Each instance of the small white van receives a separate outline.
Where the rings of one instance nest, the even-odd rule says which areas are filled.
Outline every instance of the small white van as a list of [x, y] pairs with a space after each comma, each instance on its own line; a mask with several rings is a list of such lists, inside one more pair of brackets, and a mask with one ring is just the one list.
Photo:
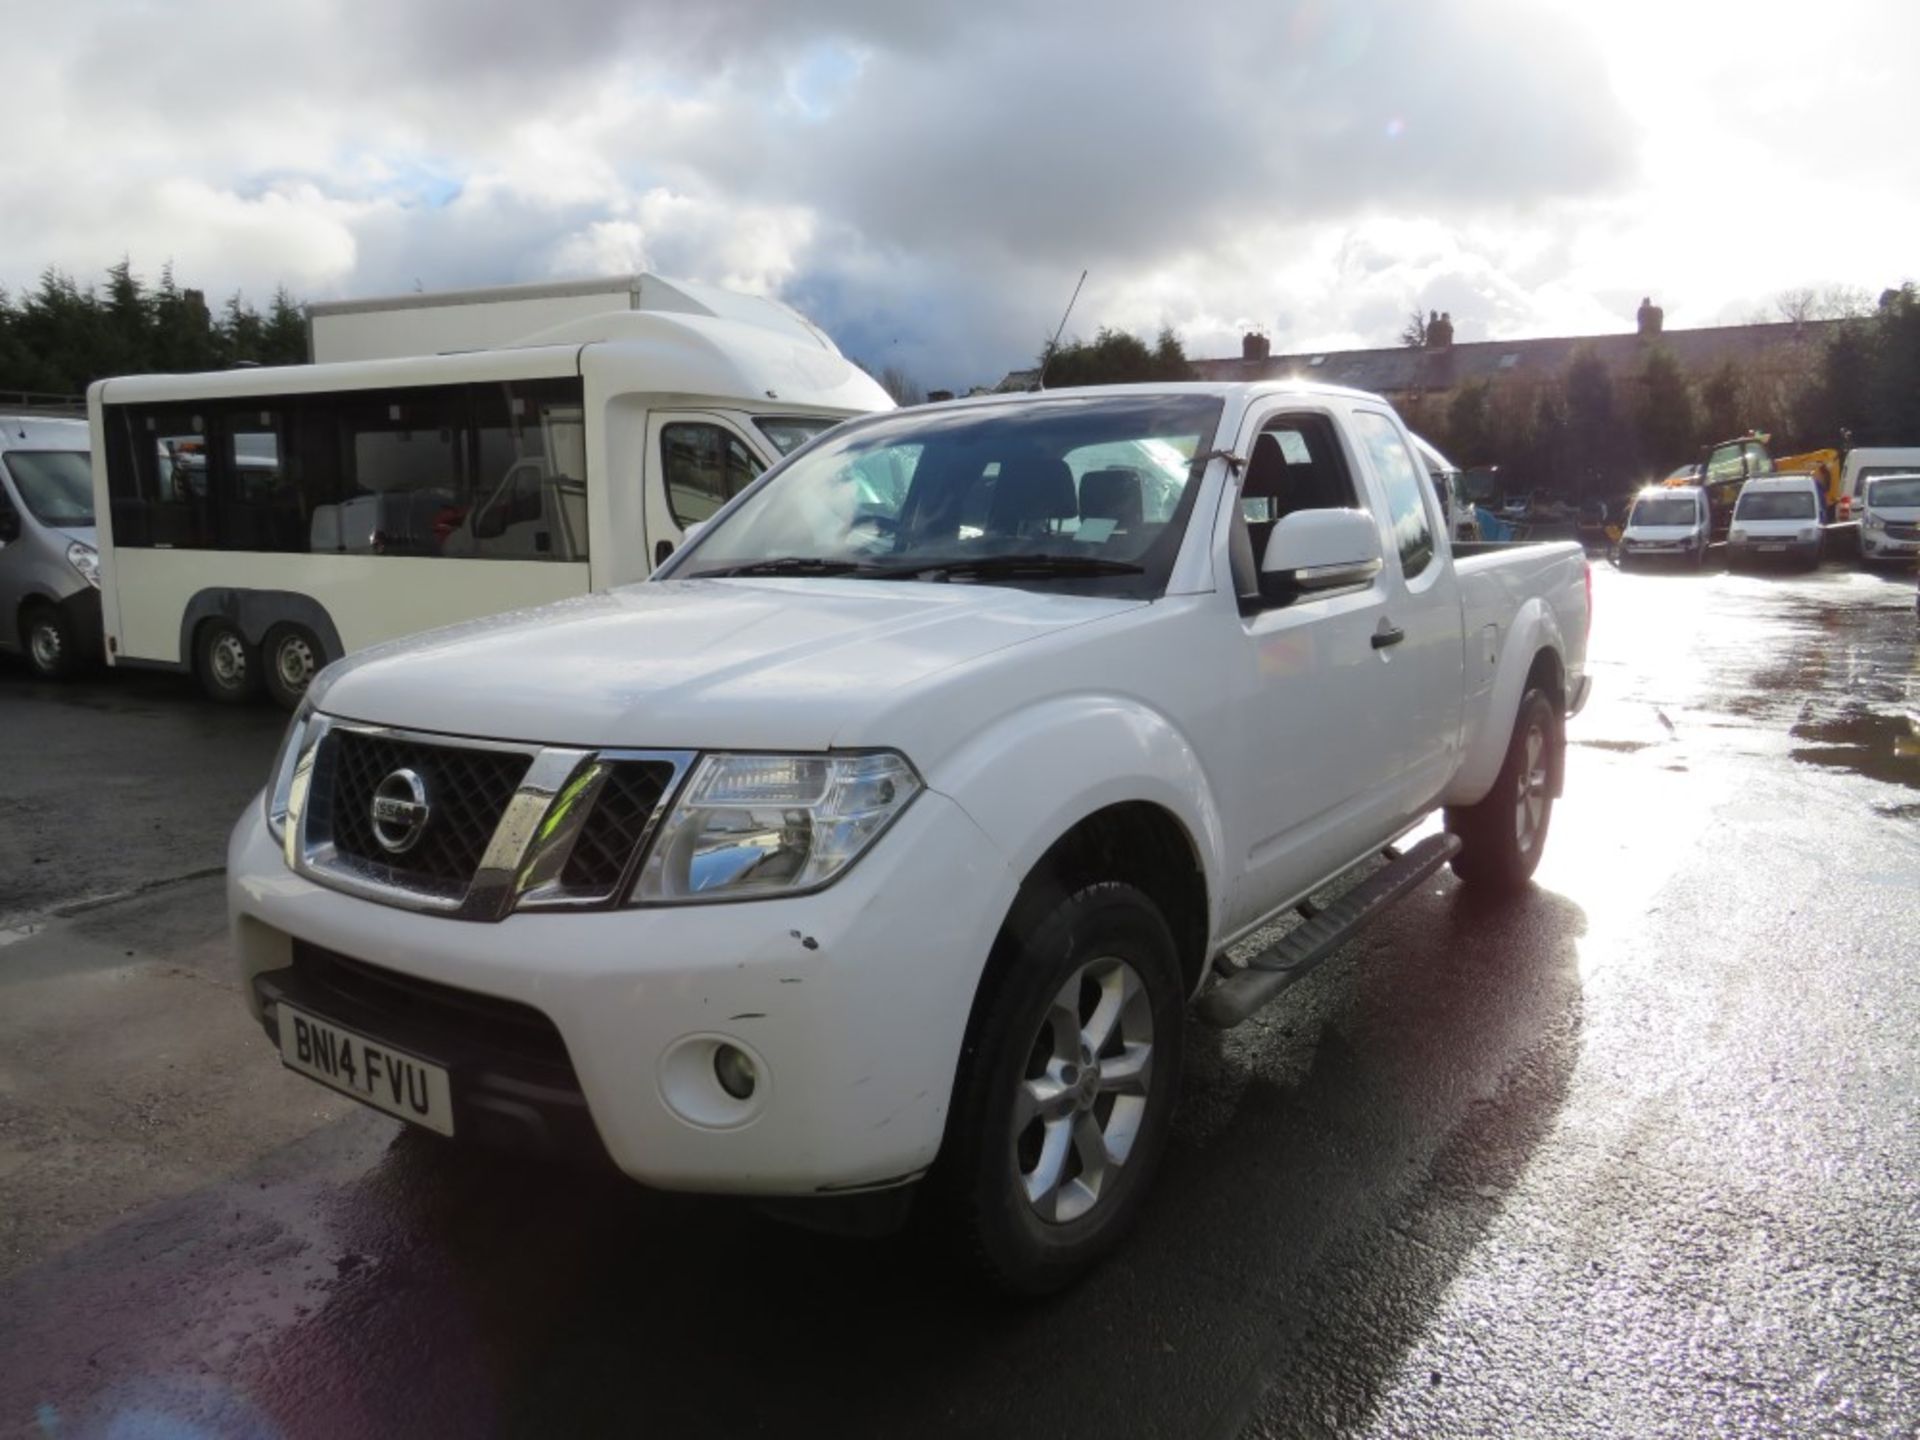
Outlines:
[[1920, 555], [1920, 466], [1912, 472], [1871, 475], [1864, 482], [1860, 512], [1862, 556], [1870, 562], [1909, 560]]
[[1799, 473], [1783, 473], [1750, 479], [1742, 489], [1734, 506], [1728, 539], [1730, 565], [1758, 555], [1791, 558], [1809, 567], [1818, 564], [1821, 549], [1820, 494], [1818, 483], [1812, 476]]
[[1852, 516], [1858, 518], [1866, 498], [1863, 492], [1867, 482], [1874, 477], [1893, 474], [1920, 473], [1920, 446], [1901, 447], [1857, 447], [1848, 451], [1843, 464], [1841, 493], [1842, 503], [1848, 506]]
[[1623, 570], [1636, 560], [1667, 559], [1687, 561], [1697, 567], [1704, 562], [1709, 544], [1710, 513], [1705, 490], [1696, 486], [1658, 486], [1645, 488], [1635, 499], [1620, 539], [1617, 560]]

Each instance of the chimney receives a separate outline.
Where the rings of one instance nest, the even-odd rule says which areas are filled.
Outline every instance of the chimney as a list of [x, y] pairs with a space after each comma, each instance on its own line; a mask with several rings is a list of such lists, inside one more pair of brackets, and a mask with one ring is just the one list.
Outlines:
[[1270, 357], [1271, 349], [1270, 340], [1266, 335], [1255, 332], [1243, 333], [1242, 350], [1242, 359], [1246, 361], [1265, 361]]
[[1449, 313], [1431, 313], [1427, 328], [1426, 343], [1428, 348], [1449, 348], [1453, 342], [1454, 327]]
[[1657, 337], [1662, 333], [1664, 317], [1663, 308], [1653, 304], [1650, 297], [1644, 297], [1637, 311], [1637, 328], [1639, 336], [1643, 338]]

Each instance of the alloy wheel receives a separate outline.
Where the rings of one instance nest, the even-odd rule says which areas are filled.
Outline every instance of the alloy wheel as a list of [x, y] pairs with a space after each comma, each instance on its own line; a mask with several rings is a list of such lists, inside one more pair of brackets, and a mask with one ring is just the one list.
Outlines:
[[1035, 1032], [1024, 1074], [1014, 1099], [1014, 1163], [1027, 1202], [1041, 1221], [1062, 1225], [1085, 1217], [1111, 1191], [1128, 1160], [1146, 1116], [1152, 1079], [1153, 1015], [1147, 989], [1133, 966], [1116, 957], [1092, 959], [1075, 970], [1055, 995]]

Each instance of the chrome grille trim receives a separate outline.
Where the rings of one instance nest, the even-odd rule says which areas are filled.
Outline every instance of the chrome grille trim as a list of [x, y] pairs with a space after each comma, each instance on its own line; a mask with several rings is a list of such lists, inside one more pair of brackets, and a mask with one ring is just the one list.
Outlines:
[[[315, 716], [305, 731], [290, 790], [285, 834], [286, 860], [294, 872], [323, 886], [393, 907], [475, 921], [495, 922], [518, 910], [585, 909], [615, 905], [625, 896], [640, 860], [691, 767], [697, 752], [562, 747], [484, 740]], [[480, 861], [461, 895], [407, 884], [335, 848], [322, 806], [316, 803], [315, 778], [327, 779], [322, 760], [328, 738], [343, 732], [443, 750], [481, 750], [526, 756], [530, 764], [503, 811]], [[587, 893], [562, 886], [561, 874], [615, 764], [632, 762], [668, 766], [669, 775], [617, 884]]]

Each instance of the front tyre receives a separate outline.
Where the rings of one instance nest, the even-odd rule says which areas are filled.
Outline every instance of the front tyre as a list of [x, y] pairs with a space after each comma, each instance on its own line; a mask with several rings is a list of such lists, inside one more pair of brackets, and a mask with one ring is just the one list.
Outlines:
[[1505, 759], [1491, 790], [1478, 804], [1445, 810], [1446, 830], [1462, 839], [1462, 849], [1451, 862], [1455, 874], [1468, 886], [1502, 894], [1516, 893], [1528, 884], [1539, 862], [1552, 818], [1554, 778], [1563, 760], [1564, 739], [1560, 714], [1550, 697], [1536, 688], [1524, 694]]
[[22, 645], [30, 666], [38, 678], [51, 680], [68, 678], [77, 670], [81, 660], [78, 641], [71, 623], [58, 607], [36, 602], [22, 617], [20, 631]]
[[1129, 885], [1103, 881], [1017, 910], [994, 962], [964, 1050], [946, 1142], [932, 1179], [936, 1212], [961, 1240], [968, 1262], [999, 1290], [1026, 1295], [1048, 1294], [1070, 1284], [1117, 1243], [1132, 1223], [1163, 1153], [1182, 1064], [1185, 997], [1176, 947], [1163, 915], [1144, 893]]

